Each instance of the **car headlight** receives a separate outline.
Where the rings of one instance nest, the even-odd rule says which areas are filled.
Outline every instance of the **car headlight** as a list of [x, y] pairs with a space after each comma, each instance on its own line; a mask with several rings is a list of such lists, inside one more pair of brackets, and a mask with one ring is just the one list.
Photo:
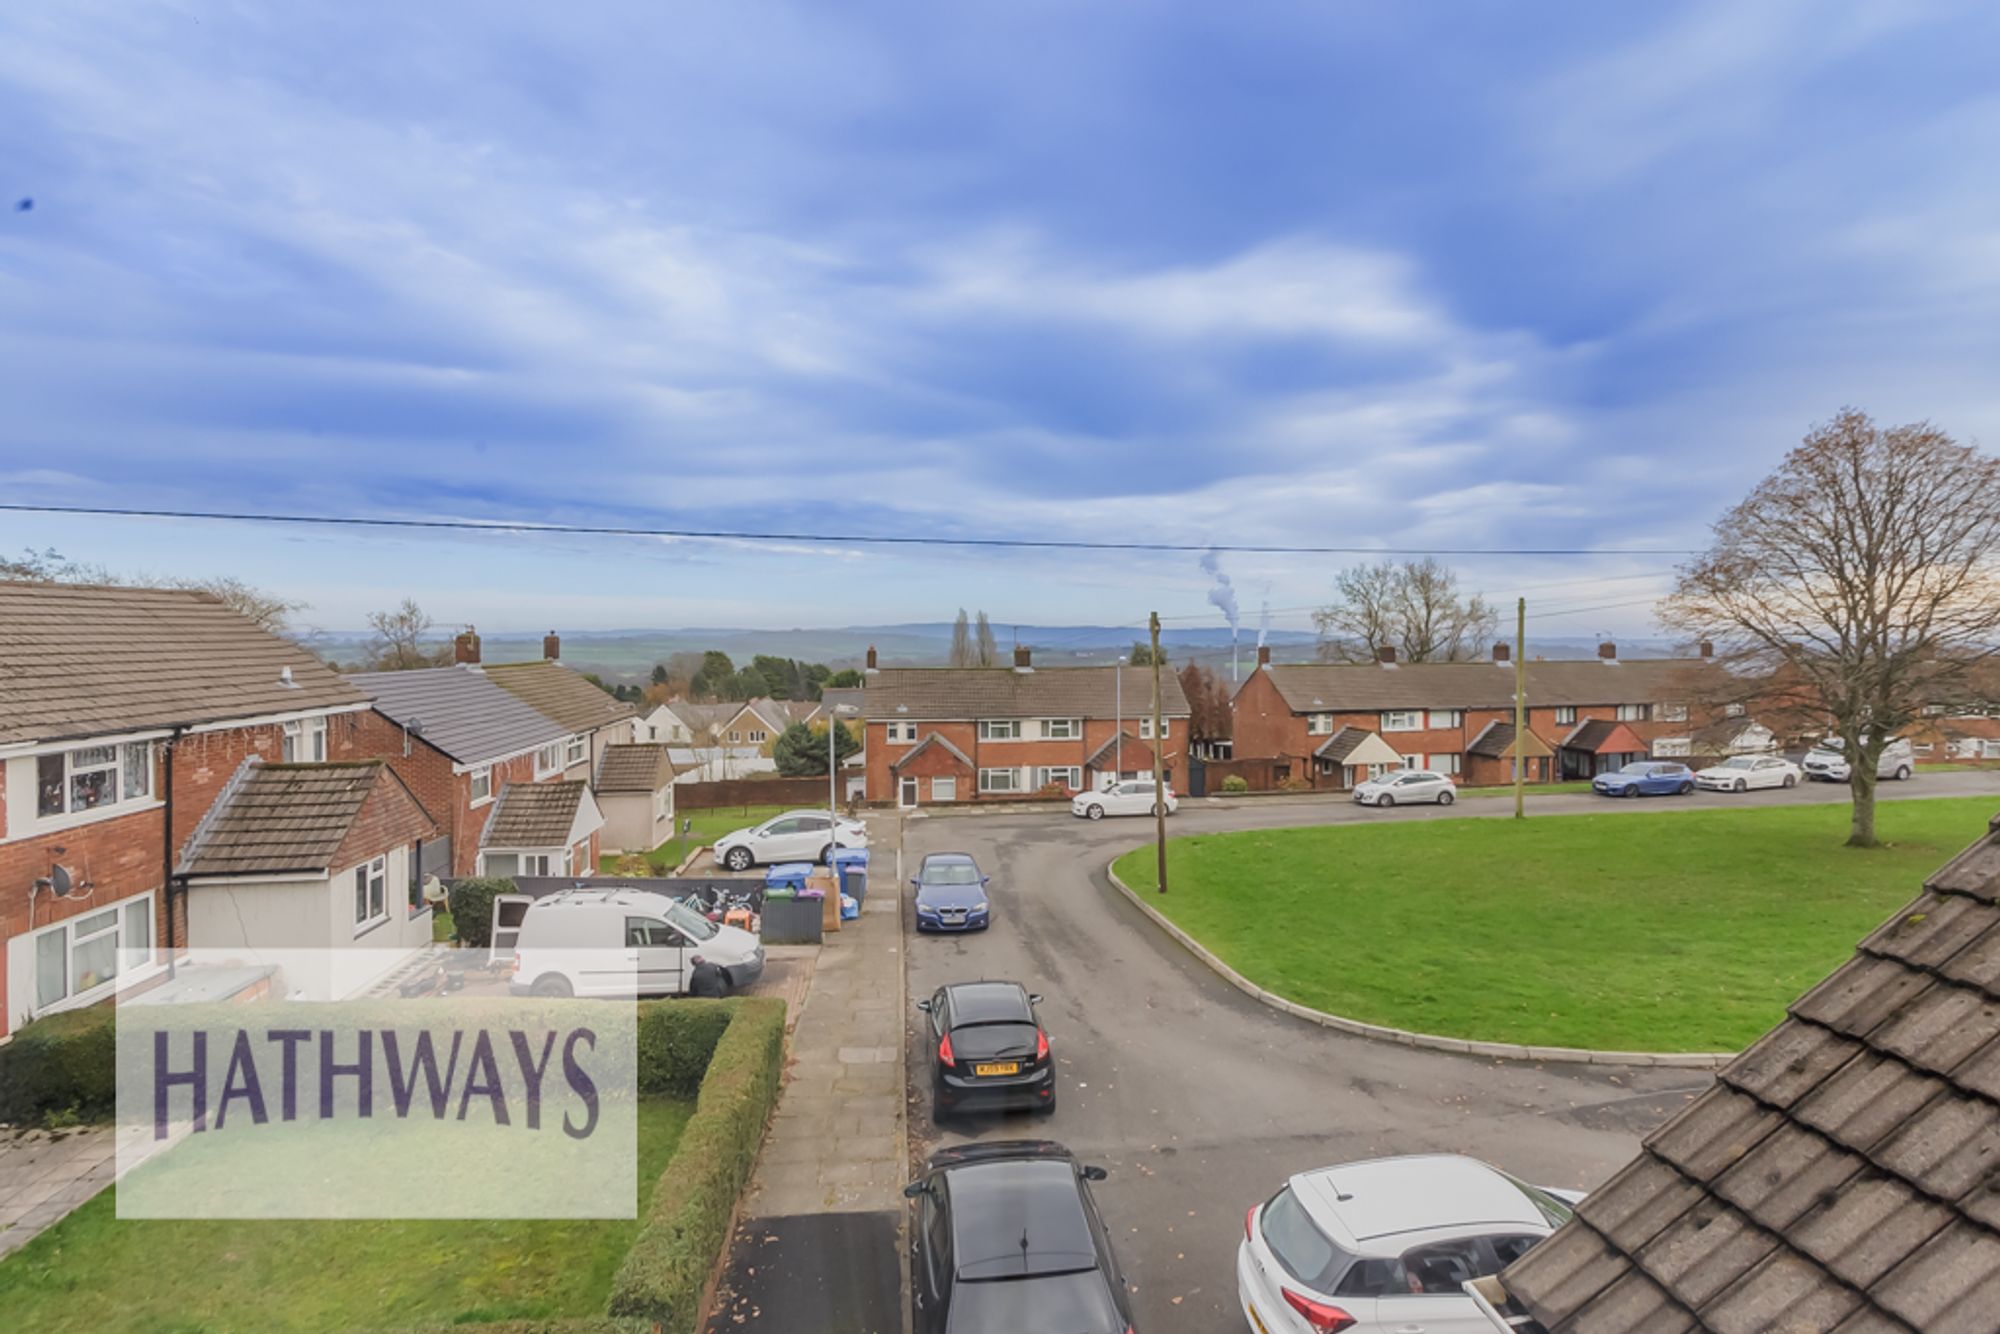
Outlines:
[[933, 907], [926, 905], [918, 905], [917, 912], [919, 916], [937, 916], [937, 910]]
[[982, 901], [972, 906], [971, 911], [975, 913], [984, 913], [988, 911], [988, 902]]

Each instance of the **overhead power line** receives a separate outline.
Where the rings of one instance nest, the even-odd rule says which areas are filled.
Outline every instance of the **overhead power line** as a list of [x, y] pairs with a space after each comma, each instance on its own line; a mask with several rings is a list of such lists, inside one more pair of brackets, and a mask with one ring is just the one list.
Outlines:
[[72, 506], [0, 503], [0, 511], [96, 517], [146, 518], [289, 525], [664, 538], [752, 542], [808, 542], [821, 544], [1067, 550], [1305, 555], [1577, 557], [1581, 556], [1690, 555], [1690, 550], [1652, 548], [1410, 548], [1142, 541], [1104, 541], [992, 537], [701, 529], [491, 520], [401, 518]]

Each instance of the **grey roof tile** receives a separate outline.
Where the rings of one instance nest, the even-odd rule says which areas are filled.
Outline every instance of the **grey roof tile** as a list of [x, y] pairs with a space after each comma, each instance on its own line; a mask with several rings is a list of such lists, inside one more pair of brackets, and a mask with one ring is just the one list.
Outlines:
[[1863, 1049], [1861, 1045], [1816, 1025], [1788, 1019], [1762, 1038], [1722, 1072], [1720, 1079], [1775, 1107], [1786, 1108], [1803, 1093], [1814, 1088]]
[[[1152, 675], [1149, 668], [1074, 667], [1040, 668], [1024, 672], [1008, 668], [945, 668], [882, 669], [865, 688], [865, 717], [871, 720], [958, 721], [1011, 718], [1115, 718], [1121, 708], [1117, 672], [1123, 670], [1122, 709], [1124, 717], [1135, 719], [1150, 710]], [[1188, 715], [1189, 706], [1173, 671], [1161, 672], [1162, 714], [1178, 718]]]
[[1823, 1201], [1867, 1170], [1867, 1160], [1815, 1132], [1787, 1122], [1765, 1139], [1713, 1183], [1715, 1193], [1743, 1211], [1762, 1226], [1781, 1233]]
[[1792, 1109], [1792, 1117], [1864, 1155], [1946, 1088], [1942, 1081], [1913, 1072], [1900, 1061], [1869, 1052], [1848, 1063]]
[[1958, 1222], [1932, 1238], [1871, 1290], [1878, 1304], [1926, 1334], [1990, 1334], [1996, 1327], [1996, 1312], [2000, 1312], [2000, 1236], [1974, 1223]]
[[1869, 1287], [1953, 1221], [1951, 1210], [1917, 1194], [1900, 1180], [1872, 1170], [1826, 1193], [1786, 1231], [1791, 1243], [1859, 1291]]
[[1936, 969], [1995, 925], [1997, 919], [1990, 908], [1964, 896], [1927, 893], [1860, 942], [1862, 953], [1898, 959], [1925, 969]]
[[1533, 1248], [1503, 1272], [1508, 1293], [1522, 1304], [1545, 1326], [1554, 1326], [1574, 1312], [1578, 1312], [1632, 1269], [1630, 1260], [1591, 1227], [1573, 1221]]
[[1558, 1328], [1557, 1334], [1681, 1334], [1699, 1328], [1694, 1316], [1642, 1272], [1631, 1270], [1601, 1291]]
[[1956, 1200], [1988, 1179], [2000, 1161], [2000, 1116], [1984, 1099], [1947, 1096], [1936, 1098], [1903, 1124], [1871, 1154], [1876, 1162], [1933, 1195], [1946, 1200]]
[[1578, 1215], [1627, 1254], [1635, 1252], [1705, 1196], [1701, 1188], [1659, 1158], [1642, 1153], [1599, 1189], [1589, 1194], [1577, 1210]]
[[481, 764], [567, 738], [572, 729], [544, 715], [476, 669], [465, 665], [404, 671], [355, 674], [347, 679], [373, 701], [378, 712], [422, 735], [423, 740], [462, 764]]
[[1795, 1003], [1790, 1011], [1796, 1016], [1816, 1022], [1851, 1037], [1861, 1038], [1931, 985], [1930, 978], [1893, 960], [1858, 955]]
[[1632, 1255], [1649, 1276], [1697, 1311], [1777, 1249], [1776, 1238], [1721, 1201], [1705, 1197]]
[[1721, 1334], [1819, 1334], [1850, 1315], [1863, 1304], [1860, 1296], [1802, 1255], [1780, 1248], [1729, 1290], [1698, 1310], [1704, 1326]]
[[[1487, 662], [1402, 664], [1275, 664], [1263, 669], [1293, 712], [1439, 708], [1488, 708], [1512, 706], [1516, 679], [1512, 664], [1502, 668]], [[1527, 697], [1532, 706], [1680, 702], [1696, 695], [1703, 672], [1713, 670], [1713, 663], [1697, 659], [1628, 660], [1612, 663], [1595, 660], [1530, 661], [1525, 668]]]
[[482, 834], [481, 846], [502, 849], [560, 848], [565, 845], [587, 791], [587, 784], [580, 780], [533, 783], [511, 783], [504, 787]]
[[1781, 1123], [1782, 1115], [1725, 1086], [1718, 1085], [1705, 1092], [1646, 1142], [1647, 1148], [1697, 1182], [1707, 1182], [1737, 1162]]

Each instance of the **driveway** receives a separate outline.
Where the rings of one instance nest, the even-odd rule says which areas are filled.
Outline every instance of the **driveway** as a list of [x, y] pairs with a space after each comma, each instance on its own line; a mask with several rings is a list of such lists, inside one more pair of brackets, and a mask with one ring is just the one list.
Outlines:
[[[927, 1035], [909, 1015], [907, 1048], [912, 1156], [963, 1138], [1050, 1137], [1111, 1170], [1098, 1194], [1136, 1294], [1137, 1327], [1149, 1334], [1244, 1329], [1234, 1296], [1233, 1257], [1247, 1207], [1269, 1196], [1290, 1173], [1342, 1160], [1397, 1153], [1452, 1151], [1477, 1155], [1531, 1180], [1562, 1187], [1594, 1188], [1634, 1153], [1638, 1140], [1707, 1085], [1698, 1072], [1504, 1063], [1408, 1049], [1340, 1035], [1270, 1010], [1233, 989], [1170, 941], [1111, 889], [1102, 871], [1111, 856], [1150, 837], [1146, 820], [1082, 822], [1056, 814], [914, 818], [904, 825], [904, 866], [930, 850], [969, 850], [993, 878], [994, 927], [975, 937], [916, 937], [906, 911], [908, 991], [912, 1003], [949, 981], [1008, 977], [1046, 994], [1043, 1015], [1060, 1066], [1061, 1106], [1049, 1120], [1030, 1114], [956, 1122], [942, 1135], [929, 1117]], [[1506, 798], [1466, 799], [1449, 810], [1360, 811], [1349, 803], [1271, 798], [1225, 806], [1189, 800], [1170, 824], [1170, 834], [1341, 822], [1511, 815]], [[1737, 803], [1786, 804], [1843, 800], [1846, 789], [1815, 785], [1787, 791], [1620, 803], [1615, 810], [1659, 812]], [[1933, 774], [1887, 790], [1890, 799], [1991, 794], [2000, 802], [2000, 774]], [[1530, 817], [1610, 808], [1604, 800], [1582, 794], [1534, 799]], [[893, 870], [892, 847], [877, 841], [877, 875]], [[1328, 942], [1335, 961], [1340, 948], [1366, 949], [1366, 942]]]

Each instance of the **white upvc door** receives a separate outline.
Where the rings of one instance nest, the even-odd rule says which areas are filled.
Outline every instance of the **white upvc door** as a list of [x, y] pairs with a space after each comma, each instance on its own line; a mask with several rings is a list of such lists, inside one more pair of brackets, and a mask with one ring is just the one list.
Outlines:
[[899, 786], [899, 804], [904, 807], [914, 807], [919, 805], [919, 780], [913, 776], [905, 776], [900, 779]]

